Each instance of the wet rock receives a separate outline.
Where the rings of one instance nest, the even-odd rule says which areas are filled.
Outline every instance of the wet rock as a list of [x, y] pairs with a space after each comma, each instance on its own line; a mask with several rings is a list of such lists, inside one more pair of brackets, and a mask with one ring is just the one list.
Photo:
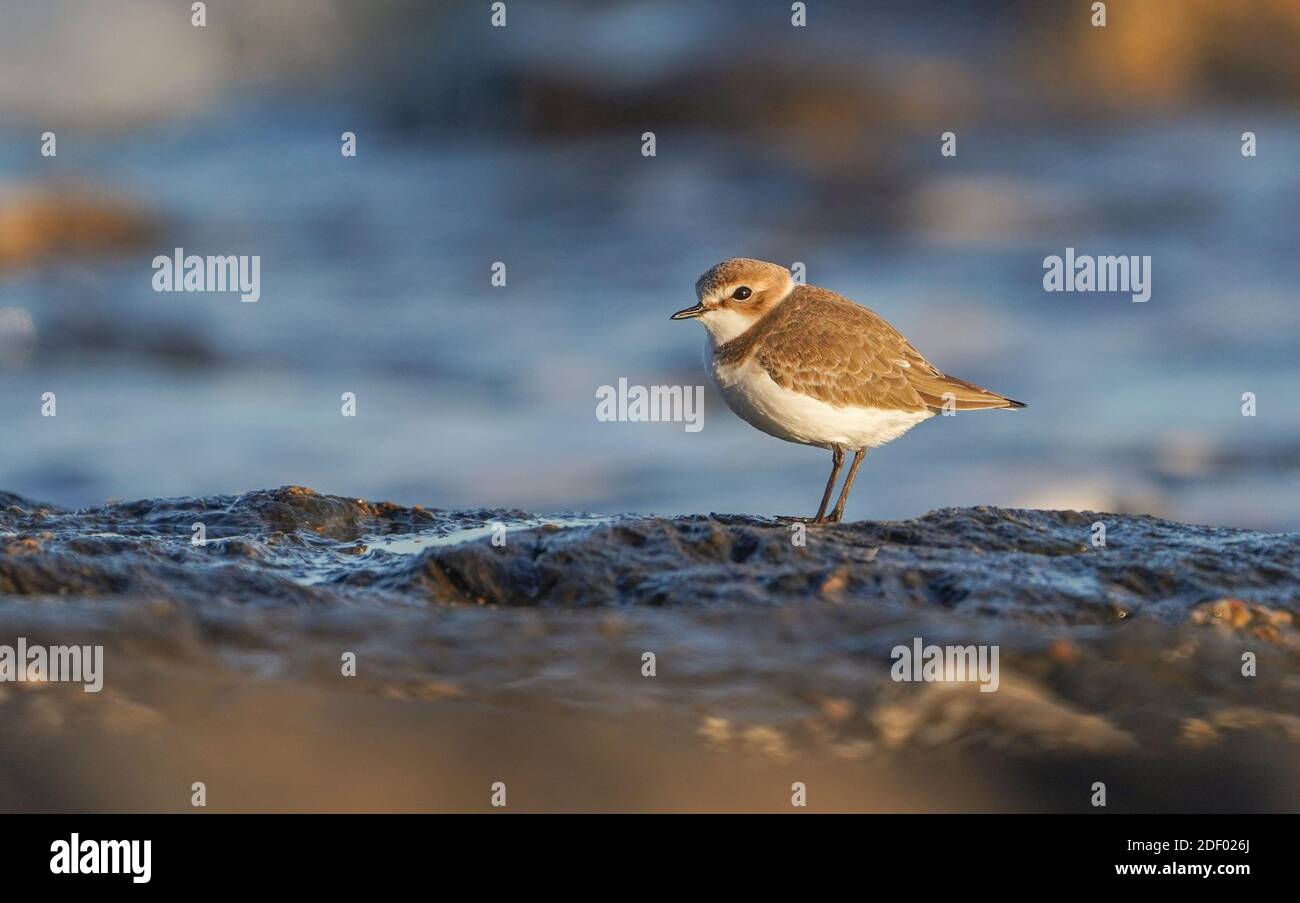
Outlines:
[[[804, 546], [792, 541], [792, 523], [734, 516], [627, 520], [553, 534], [529, 531], [500, 548], [482, 543], [431, 549], [385, 582], [393, 591], [424, 594], [430, 601], [544, 606], [757, 604], [766, 606], [824, 597], [863, 603], [936, 606], [956, 613], [1071, 623], [1111, 623], [1137, 614], [1167, 621], [1183, 620], [1199, 605], [1229, 594], [1294, 612], [1300, 597], [1300, 536], [1185, 525], [1141, 516], [977, 508], [940, 510], [907, 522], [876, 522], [810, 527]], [[1095, 549], [1090, 542], [1093, 523], [1108, 523], [1107, 546]]]
[[[700, 756], [775, 765], [818, 760], [901, 769], [914, 760], [1012, 781], [1032, 800], [1061, 782], [1061, 770], [1021, 773], [1006, 762], [1074, 763], [1086, 777], [1100, 760], [1130, 786], [1149, 787], [1143, 805], [1187, 803], [1186, 788], [1195, 775], [1262, 767], [1287, 782], [1300, 736], [1293, 713], [1300, 670], [1300, 537], [1110, 514], [982, 508], [940, 510], [908, 521], [806, 526], [791, 520], [728, 515], [653, 517], [536, 516], [509, 510], [445, 511], [322, 495], [299, 486], [227, 496], [131, 501], [71, 512], [10, 494], [0, 497], [0, 607], [9, 633], [41, 642], [103, 642], [123, 732], [146, 742], [169, 729], [168, 703], [156, 689], [198, 673], [212, 693], [241, 675], [268, 687], [262, 716], [283, 687], [306, 683], [336, 706], [361, 695], [376, 705], [469, 709], [473, 719], [513, 719], [545, 712], [652, 719], [658, 736], [687, 738]], [[892, 649], [919, 640], [1000, 649], [998, 688], [984, 693], [970, 681], [909, 682], [892, 679]], [[80, 702], [0, 692], [0, 713], [25, 736], [56, 736], [52, 726], [77, 723]], [[357, 676], [340, 678], [340, 655], [355, 652]], [[642, 674], [645, 652], [656, 655], [657, 677]], [[1090, 542], [1098, 521], [1107, 524], [1105, 547]], [[195, 544], [194, 524], [203, 524], [207, 542]], [[402, 716], [424, 724], [424, 708]]]
[[[595, 523], [534, 523], [520, 511], [449, 512], [323, 495], [300, 486], [230, 496], [130, 501], [73, 512], [38, 504], [8, 493], [0, 497], [0, 589], [18, 594], [119, 594], [144, 591], [185, 598], [197, 583], [234, 601], [335, 599], [358, 594], [427, 603], [562, 608], [606, 606], [690, 607], [753, 605], [767, 608], [805, 602], [932, 608], [957, 615], [1064, 624], [1111, 624], [1133, 617], [1168, 623], [1218, 624], [1275, 638], [1293, 629], [1300, 599], [1300, 536], [1187, 525], [1141, 516], [987, 508], [943, 509], [909, 521], [808, 526], [803, 540], [796, 521], [737, 516], [605, 519]], [[492, 522], [512, 527], [505, 542], [494, 543], [486, 530]], [[1106, 546], [1092, 546], [1092, 526], [1107, 523]], [[194, 543], [196, 525], [202, 525], [207, 543]]]
[[1239, 599], [1219, 599], [1196, 606], [1189, 618], [1189, 622], [1195, 624], [1212, 624], [1230, 631], [1241, 631], [1271, 642], [1288, 642], [1294, 644], [1300, 641], [1300, 633], [1296, 629], [1296, 619], [1292, 612], [1273, 608], [1265, 605], [1245, 602]]

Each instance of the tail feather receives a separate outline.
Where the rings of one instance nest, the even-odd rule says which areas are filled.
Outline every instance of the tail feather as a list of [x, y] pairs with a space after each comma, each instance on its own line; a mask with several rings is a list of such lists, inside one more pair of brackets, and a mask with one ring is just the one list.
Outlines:
[[939, 374], [932, 377], [912, 378], [912, 384], [927, 406], [936, 409], [944, 409], [945, 405], [958, 410], [1012, 409], [1028, 407], [1023, 403], [1006, 397], [956, 377]]

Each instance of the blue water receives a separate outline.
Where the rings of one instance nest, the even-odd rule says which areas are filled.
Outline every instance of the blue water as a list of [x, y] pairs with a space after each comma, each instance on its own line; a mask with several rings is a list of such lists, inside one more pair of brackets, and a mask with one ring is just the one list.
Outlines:
[[[692, 301], [693, 279], [719, 259], [740, 255], [807, 264], [808, 279], [874, 307], [944, 370], [1029, 402], [1029, 410], [940, 417], [867, 458], [848, 516], [905, 517], [946, 505], [980, 504], [1137, 510], [1200, 522], [1300, 529], [1300, 419], [1296, 415], [1299, 263], [1295, 251], [1300, 131], [1295, 119], [1255, 119], [1268, 153], [1241, 158], [1238, 116], [1114, 123], [1083, 131], [1054, 126], [963, 132], [960, 156], [944, 160], [929, 146], [904, 147], [905, 177], [887, 214], [842, 197], [832, 206], [798, 169], [745, 155], [745, 143], [707, 134], [684, 134], [652, 161], [618, 138], [560, 142], [401, 135], [348, 106], [261, 103], [111, 135], [65, 136], [58, 160], [33, 161], [27, 134], [0, 136], [0, 183], [81, 182], [109, 188], [144, 204], [164, 222], [157, 243], [107, 259], [78, 259], [0, 274], [0, 307], [25, 310], [36, 323], [36, 351], [2, 370], [0, 488], [73, 506], [116, 498], [221, 493], [296, 482], [326, 492], [436, 506], [512, 506], [539, 511], [812, 513], [830, 462], [828, 453], [774, 441], [738, 421], [710, 390], [700, 433], [677, 424], [599, 422], [594, 409], [601, 384], [704, 384], [701, 327], [666, 317]], [[260, 254], [263, 300], [244, 305], [233, 295], [153, 293], [150, 259], [177, 246], [198, 254]], [[1072, 246], [1080, 253], [1152, 255], [1153, 298], [1141, 305], [1124, 295], [1048, 294], [1041, 287], [1043, 259]], [[339, 156], [338, 133], [349, 128], [361, 134], [357, 158]], [[40, 417], [41, 394], [57, 393], [58, 417]], [[341, 393], [357, 394], [358, 417], [340, 416]], [[507, 286], [490, 285], [492, 262], [507, 263]], [[1258, 416], [1241, 416], [1241, 393], [1256, 393]]]

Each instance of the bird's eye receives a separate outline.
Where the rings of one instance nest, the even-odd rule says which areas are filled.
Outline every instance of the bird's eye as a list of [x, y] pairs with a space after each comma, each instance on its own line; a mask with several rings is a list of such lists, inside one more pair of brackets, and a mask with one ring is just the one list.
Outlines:
[[733, 293], [733, 298], [740, 300], [748, 299], [753, 294], [750, 288], [746, 286], [739, 286]]

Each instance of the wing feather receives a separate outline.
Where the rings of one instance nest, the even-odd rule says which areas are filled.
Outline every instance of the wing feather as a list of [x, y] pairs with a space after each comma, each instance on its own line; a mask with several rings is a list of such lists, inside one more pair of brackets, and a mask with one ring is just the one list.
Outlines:
[[868, 407], [908, 410], [941, 409], [950, 394], [957, 410], [1018, 406], [1015, 402], [968, 382], [944, 374], [913, 347], [904, 336], [876, 313], [833, 292], [810, 286], [798, 286], [792, 295], [756, 326], [751, 346], [753, 357], [779, 386], [821, 399], [836, 407]]

